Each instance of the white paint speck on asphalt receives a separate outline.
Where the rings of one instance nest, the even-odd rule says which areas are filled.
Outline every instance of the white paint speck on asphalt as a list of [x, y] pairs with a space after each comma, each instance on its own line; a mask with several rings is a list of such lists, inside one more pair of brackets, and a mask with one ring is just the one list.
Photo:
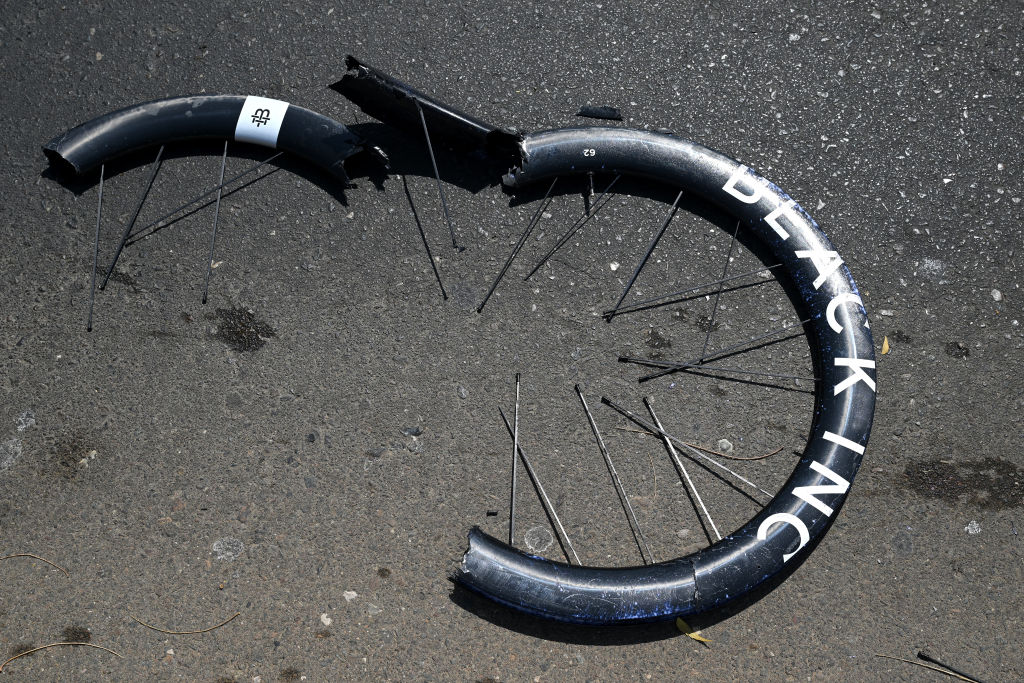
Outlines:
[[238, 558], [242, 553], [244, 549], [244, 545], [242, 541], [238, 539], [230, 537], [226, 537], [215, 541], [212, 547], [214, 553], [217, 560], [232, 561]]
[[19, 417], [16, 422], [16, 427], [18, 432], [22, 432], [36, 424], [35, 415], [31, 410], [25, 410]]

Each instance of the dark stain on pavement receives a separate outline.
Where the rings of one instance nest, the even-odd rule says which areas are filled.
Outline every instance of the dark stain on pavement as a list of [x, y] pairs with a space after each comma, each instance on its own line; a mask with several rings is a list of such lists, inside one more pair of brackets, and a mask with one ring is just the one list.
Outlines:
[[94, 449], [90, 447], [83, 434], [76, 432], [56, 442], [51, 449], [52, 455], [49, 468], [51, 472], [67, 479], [73, 479], [84, 470], [82, 459], [86, 460], [87, 465], [91, 460], [90, 455]]
[[253, 311], [243, 308], [224, 309], [219, 307], [216, 311], [216, 318], [220, 321], [212, 334], [214, 338], [226, 343], [235, 350], [241, 352], [253, 352], [264, 346], [269, 338], [276, 336], [275, 330], [267, 323], [257, 318]]
[[900, 329], [896, 329], [898, 330], [893, 331], [889, 336], [893, 342], [898, 343], [903, 343], [910, 344], [912, 340], [910, 336]]
[[648, 333], [648, 339], [646, 340], [646, 344], [653, 349], [660, 349], [671, 348], [672, 345], [670, 340], [661, 334], [659, 330], [651, 328]]
[[962, 499], [969, 504], [984, 508], [1000, 510], [1024, 506], [1024, 471], [1011, 463], [996, 457], [988, 457], [980, 459], [959, 462], [937, 459], [907, 464], [904, 477], [896, 486], [927, 498], [939, 499], [951, 505], [956, 504]]
[[63, 642], [85, 643], [91, 641], [92, 634], [88, 628], [76, 624], [72, 624], [63, 629], [61, 635]]
[[959, 359], [965, 359], [969, 357], [970, 353], [969, 349], [964, 342], [952, 341], [945, 345], [945, 352], [948, 356]]

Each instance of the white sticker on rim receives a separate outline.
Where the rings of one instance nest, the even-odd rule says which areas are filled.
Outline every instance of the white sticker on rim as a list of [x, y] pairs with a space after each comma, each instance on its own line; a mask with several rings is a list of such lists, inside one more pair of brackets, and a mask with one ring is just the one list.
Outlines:
[[276, 148], [278, 136], [286, 112], [289, 106], [288, 102], [256, 96], [247, 96], [236, 124], [235, 135], [235, 141], [251, 143], [272, 148]]

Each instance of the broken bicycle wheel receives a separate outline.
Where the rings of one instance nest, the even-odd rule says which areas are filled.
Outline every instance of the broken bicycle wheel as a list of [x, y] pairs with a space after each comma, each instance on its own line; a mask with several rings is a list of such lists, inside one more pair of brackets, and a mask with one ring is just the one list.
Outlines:
[[[511, 144], [518, 142], [511, 171], [503, 179], [511, 192], [552, 181], [537, 211], [478, 309], [480, 313], [538, 221], [560, 177], [588, 178], [592, 188], [596, 176], [612, 177], [602, 193], [525, 277], [530, 280], [612, 197], [611, 190], [623, 177], [639, 181], [639, 193], [647, 192], [646, 184], [658, 185], [676, 200], [612, 309], [603, 312], [606, 320], [676, 302], [696, 292], [715, 297], [701, 353], [687, 362], [622, 356], [618, 360], [655, 369], [643, 381], [675, 373], [724, 373], [756, 380], [810, 381], [813, 385], [809, 435], [799, 450], [799, 462], [785, 480], [770, 491], [665, 430], [646, 397], [644, 401], [650, 420], [605, 398], [601, 401], [665, 443], [711, 545], [678, 559], [656, 563], [579, 385], [575, 388], [603, 455], [645, 565], [623, 568], [582, 565], [518, 441], [518, 431], [502, 416], [514, 444], [513, 462], [521, 457], [569, 563], [562, 563], [520, 551], [512, 546], [515, 503], [515, 464], [513, 470], [508, 544], [475, 528], [469, 534], [469, 548], [452, 578], [470, 589], [513, 608], [547, 618], [593, 625], [662, 619], [708, 611], [747, 595], [804, 558], [828, 529], [848, 492], [869, 438], [875, 401], [874, 354], [866, 312], [850, 273], [814, 220], [788, 195], [744, 165], [700, 145], [669, 135], [626, 129], [593, 127], [552, 130], [520, 138], [476, 119], [350, 57], [348, 74], [332, 87], [381, 120], [408, 131], [427, 130], [427, 120], [456, 146], [476, 148], [498, 159], [508, 158]], [[736, 223], [720, 280], [626, 305], [627, 296], [686, 195], [706, 203]], [[797, 321], [708, 354], [723, 285], [769, 273], [783, 286]], [[724, 470], [730, 478], [715, 474], [733, 488], [750, 487], [763, 500], [744, 492], [761, 509], [723, 537], [675, 449], [713, 473]], [[808, 342], [810, 377], [781, 373], [766, 367], [726, 368], [716, 362], [777, 342], [781, 334], [794, 331]], [[744, 241], [766, 267], [726, 277], [740, 230]], [[745, 405], [747, 412], [770, 411], [773, 404]], [[667, 340], [651, 335], [652, 346], [667, 346]], [[626, 228], [619, 226], [615, 238], [621, 241]], [[748, 393], [753, 404], [764, 399]]]
[[[767, 270], [786, 286], [799, 321], [739, 344], [745, 348], [781, 331], [798, 330], [808, 341], [813, 384], [810, 433], [793, 473], [780, 485], [763, 488], [736, 474], [762, 496], [752, 520], [736, 525], [723, 523], [724, 538], [707, 515], [716, 537], [708, 547], [675, 560], [659, 562], [641, 548], [645, 566], [617, 568], [565, 564], [523, 553], [475, 529], [470, 536], [470, 547], [456, 576], [457, 581], [499, 602], [535, 614], [566, 621], [601, 624], [665, 618], [713, 609], [747, 594], [805, 556], [829, 526], [848, 491], [868, 439], [874, 403], [873, 354], [866, 315], [849, 272], [812, 219], [789, 197], [742, 165], [696, 144], [670, 136], [623, 129], [581, 128], [527, 135], [515, 148], [520, 160], [505, 181], [513, 191], [560, 176], [612, 178], [603, 198], [620, 177], [632, 178], [678, 192], [673, 213], [683, 195], [702, 199], [738, 221], [735, 233], [755, 250]], [[292, 152], [346, 181], [343, 161], [364, 147], [344, 126], [296, 107], [256, 97], [179, 98], [130, 108], [76, 128], [46, 146], [51, 162], [85, 171], [132, 150], [197, 139], [249, 142]], [[714, 361], [734, 356], [731, 346], [687, 361], [627, 358], [620, 359], [654, 369], [656, 374], [727, 371], [758, 377], [782, 377], [773, 370], [723, 368]], [[692, 449], [662, 426], [651, 410], [651, 420], [607, 400], [648, 434], [662, 437], [667, 448]], [[422, 110], [418, 93], [403, 101], [415, 126], [449, 116], [446, 108]], [[481, 140], [507, 154], [509, 137], [493, 135], [493, 127], [479, 127]], [[658, 302], [622, 305], [630, 286], [606, 317], [609, 321]], [[728, 279], [723, 274], [707, 328], [710, 339], [721, 285]], [[117, 250], [149, 225], [133, 233], [133, 217]], [[574, 237], [570, 231], [538, 265]], [[148, 185], [156, 175], [162, 154], [158, 153]]]

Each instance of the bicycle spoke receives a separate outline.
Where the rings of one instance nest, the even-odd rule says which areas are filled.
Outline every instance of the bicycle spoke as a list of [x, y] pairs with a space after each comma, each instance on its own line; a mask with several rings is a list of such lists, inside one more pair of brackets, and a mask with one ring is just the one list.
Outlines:
[[638, 381], [642, 382], [652, 380], [679, 370], [695, 365], [702, 365], [734, 355], [741, 349], [747, 351], [750, 345], [797, 327], [801, 327], [810, 321], [805, 319], [792, 324], [775, 329], [758, 336], [720, 350], [708, 356], [685, 361], [681, 363], [667, 362], [664, 370], [641, 377]]
[[711, 282], [705, 283], [688, 288], [635, 303], [625, 307], [607, 310], [602, 313], [603, 317], [625, 314], [669, 304], [675, 302], [666, 300], [699, 291], [708, 287], [715, 286], [758, 274], [781, 267], [782, 263], [750, 271]]
[[626, 516], [643, 561], [647, 565], [655, 562], [654, 557], [636, 518], [635, 513], [622, 484], [591, 412], [588, 407], [578, 383], [575, 390], [580, 400], [608, 470]]
[[552, 203], [551, 194], [558, 180], [557, 176], [552, 182], [540, 205], [531, 218], [530, 222], [511, 252], [496, 278], [493, 282], [481, 303], [477, 309], [477, 313], [481, 313], [484, 307], [515, 258], [539, 221], [543, 211]]
[[746, 370], [732, 367], [711, 366], [699, 363], [680, 363], [672, 361], [664, 361], [657, 359], [651, 359], [622, 356], [619, 361], [654, 367], [667, 368], [683, 371], [697, 369], [708, 372], [723, 372], [783, 379], [804, 380], [814, 382], [820, 381], [817, 377]]
[[104, 290], [107, 284], [118, 259], [133, 228], [138, 218], [155, 179], [158, 173], [162, 163], [162, 158], [165, 147], [162, 144], [158, 151], [156, 158], [151, 166], [150, 175], [139, 200], [131, 220], [124, 230], [119, 244], [101, 285], [99, 290]]
[[429, 243], [415, 207], [415, 205], [405, 175], [401, 175], [404, 189], [415, 222], [421, 237], [427, 255], [437, 282], [439, 286], [444, 300], [448, 300], [448, 296], [443, 284], [441, 277], [430, 248]]
[[454, 229], [451, 221], [448, 207], [434, 151], [423, 111], [419, 101], [414, 99], [420, 118], [430, 157], [437, 182], [438, 190], [439, 195], [444, 217], [450, 232], [453, 248], [459, 251], [465, 249], [458, 245]]
[[553, 247], [549, 250], [535, 267], [525, 276], [524, 280], [529, 280], [552, 256], [557, 251], [575, 235], [580, 230], [610, 201], [613, 196], [609, 194], [610, 191], [621, 177], [621, 175], [616, 175], [598, 198], [594, 205], [593, 210], [585, 213], [573, 223], [573, 224], [559, 239]]
[[[721, 283], [716, 292], [712, 311], [701, 353], [701, 358], [706, 355], [709, 342], [714, 329], [715, 320], [722, 290]], [[740, 221], [737, 221], [736, 226], [731, 239], [729, 248], [723, 268], [722, 274], [720, 279], [724, 279], [727, 273], [739, 228], [740, 228]]]
[[515, 399], [513, 423], [513, 443], [510, 497], [509, 536], [509, 545], [514, 545], [514, 527], [516, 494], [519, 441], [518, 435], [519, 431], [520, 380], [520, 373], [516, 373], [515, 378]]
[[105, 164], [101, 165], [99, 185], [97, 215], [95, 237], [94, 254], [89, 301], [87, 324], [87, 331], [92, 332], [93, 311], [96, 286], [96, 276], [98, 261], [99, 242], [102, 212], [103, 190], [104, 177], [105, 173]]
[[[736, 385], [767, 388], [794, 394], [806, 394], [812, 396], [816, 393], [813, 388], [803, 388], [787, 385], [783, 383], [769, 380], [760, 380], [756, 378], [745, 376], [733, 376], [717, 372], [716, 366], [699, 366], [691, 368], [681, 368], [674, 371], [695, 376], [730, 382]], [[802, 379], [797, 376], [791, 379]]]
[[207, 303], [209, 283], [213, 265], [214, 251], [219, 219], [219, 212], [222, 195], [222, 188], [226, 166], [227, 153], [228, 149], [228, 141], [225, 141], [219, 180], [220, 184], [217, 191], [217, 195], [215, 213], [213, 222], [207, 268], [202, 300], [203, 305]]
[[[660, 434], [662, 441], [678, 473], [688, 486], [691, 497], [699, 506], [718, 540], [722, 538], [717, 527], [710, 515], [705, 504], [685, 467], [681, 461], [671, 441], [665, 434]], [[650, 402], [648, 397], [644, 397], [643, 402], [648, 411], [655, 425], [660, 430], [664, 429]], [[707, 526], [698, 511], [698, 517], [710, 543], [714, 542], [707, 530]], [[694, 504], [695, 510], [698, 506]]]
[[[579, 559], [563, 526], [555, 511], [553, 506], [523, 449], [519, 446], [518, 451], [519, 456], [536, 491], [551, 525], [555, 530], [558, 541], [569, 563], [582, 564]], [[498, 409], [509, 435], [513, 437], [513, 429], [500, 406]]]
[[610, 322], [615, 315], [645, 265], [674, 217], [678, 211], [679, 203], [685, 193], [681, 190], [676, 197], [667, 216], [657, 232], [649, 244], [644, 255], [629, 279], [613, 309], [605, 314], [607, 322]]
[[[128, 245], [148, 236], [143, 234], [148, 229], [153, 228], [177, 213], [188, 208], [219, 191], [223, 188], [248, 175], [281, 156], [284, 152], [277, 152], [266, 159], [257, 163], [246, 170], [225, 181], [163, 215], [130, 235]], [[227, 196], [241, 188], [237, 188], [223, 195]], [[156, 232], [157, 227], [151, 233]], [[269, 173], [262, 178], [270, 175]]]
[[731, 475], [748, 486], [771, 498], [772, 494], [757, 485], [719, 462], [683, 441], [639, 417], [627, 409], [616, 404], [606, 397], [602, 397], [602, 402], [642, 427], [655, 434], [661, 435], [671, 440], [676, 444], [685, 448], [694, 454]]

